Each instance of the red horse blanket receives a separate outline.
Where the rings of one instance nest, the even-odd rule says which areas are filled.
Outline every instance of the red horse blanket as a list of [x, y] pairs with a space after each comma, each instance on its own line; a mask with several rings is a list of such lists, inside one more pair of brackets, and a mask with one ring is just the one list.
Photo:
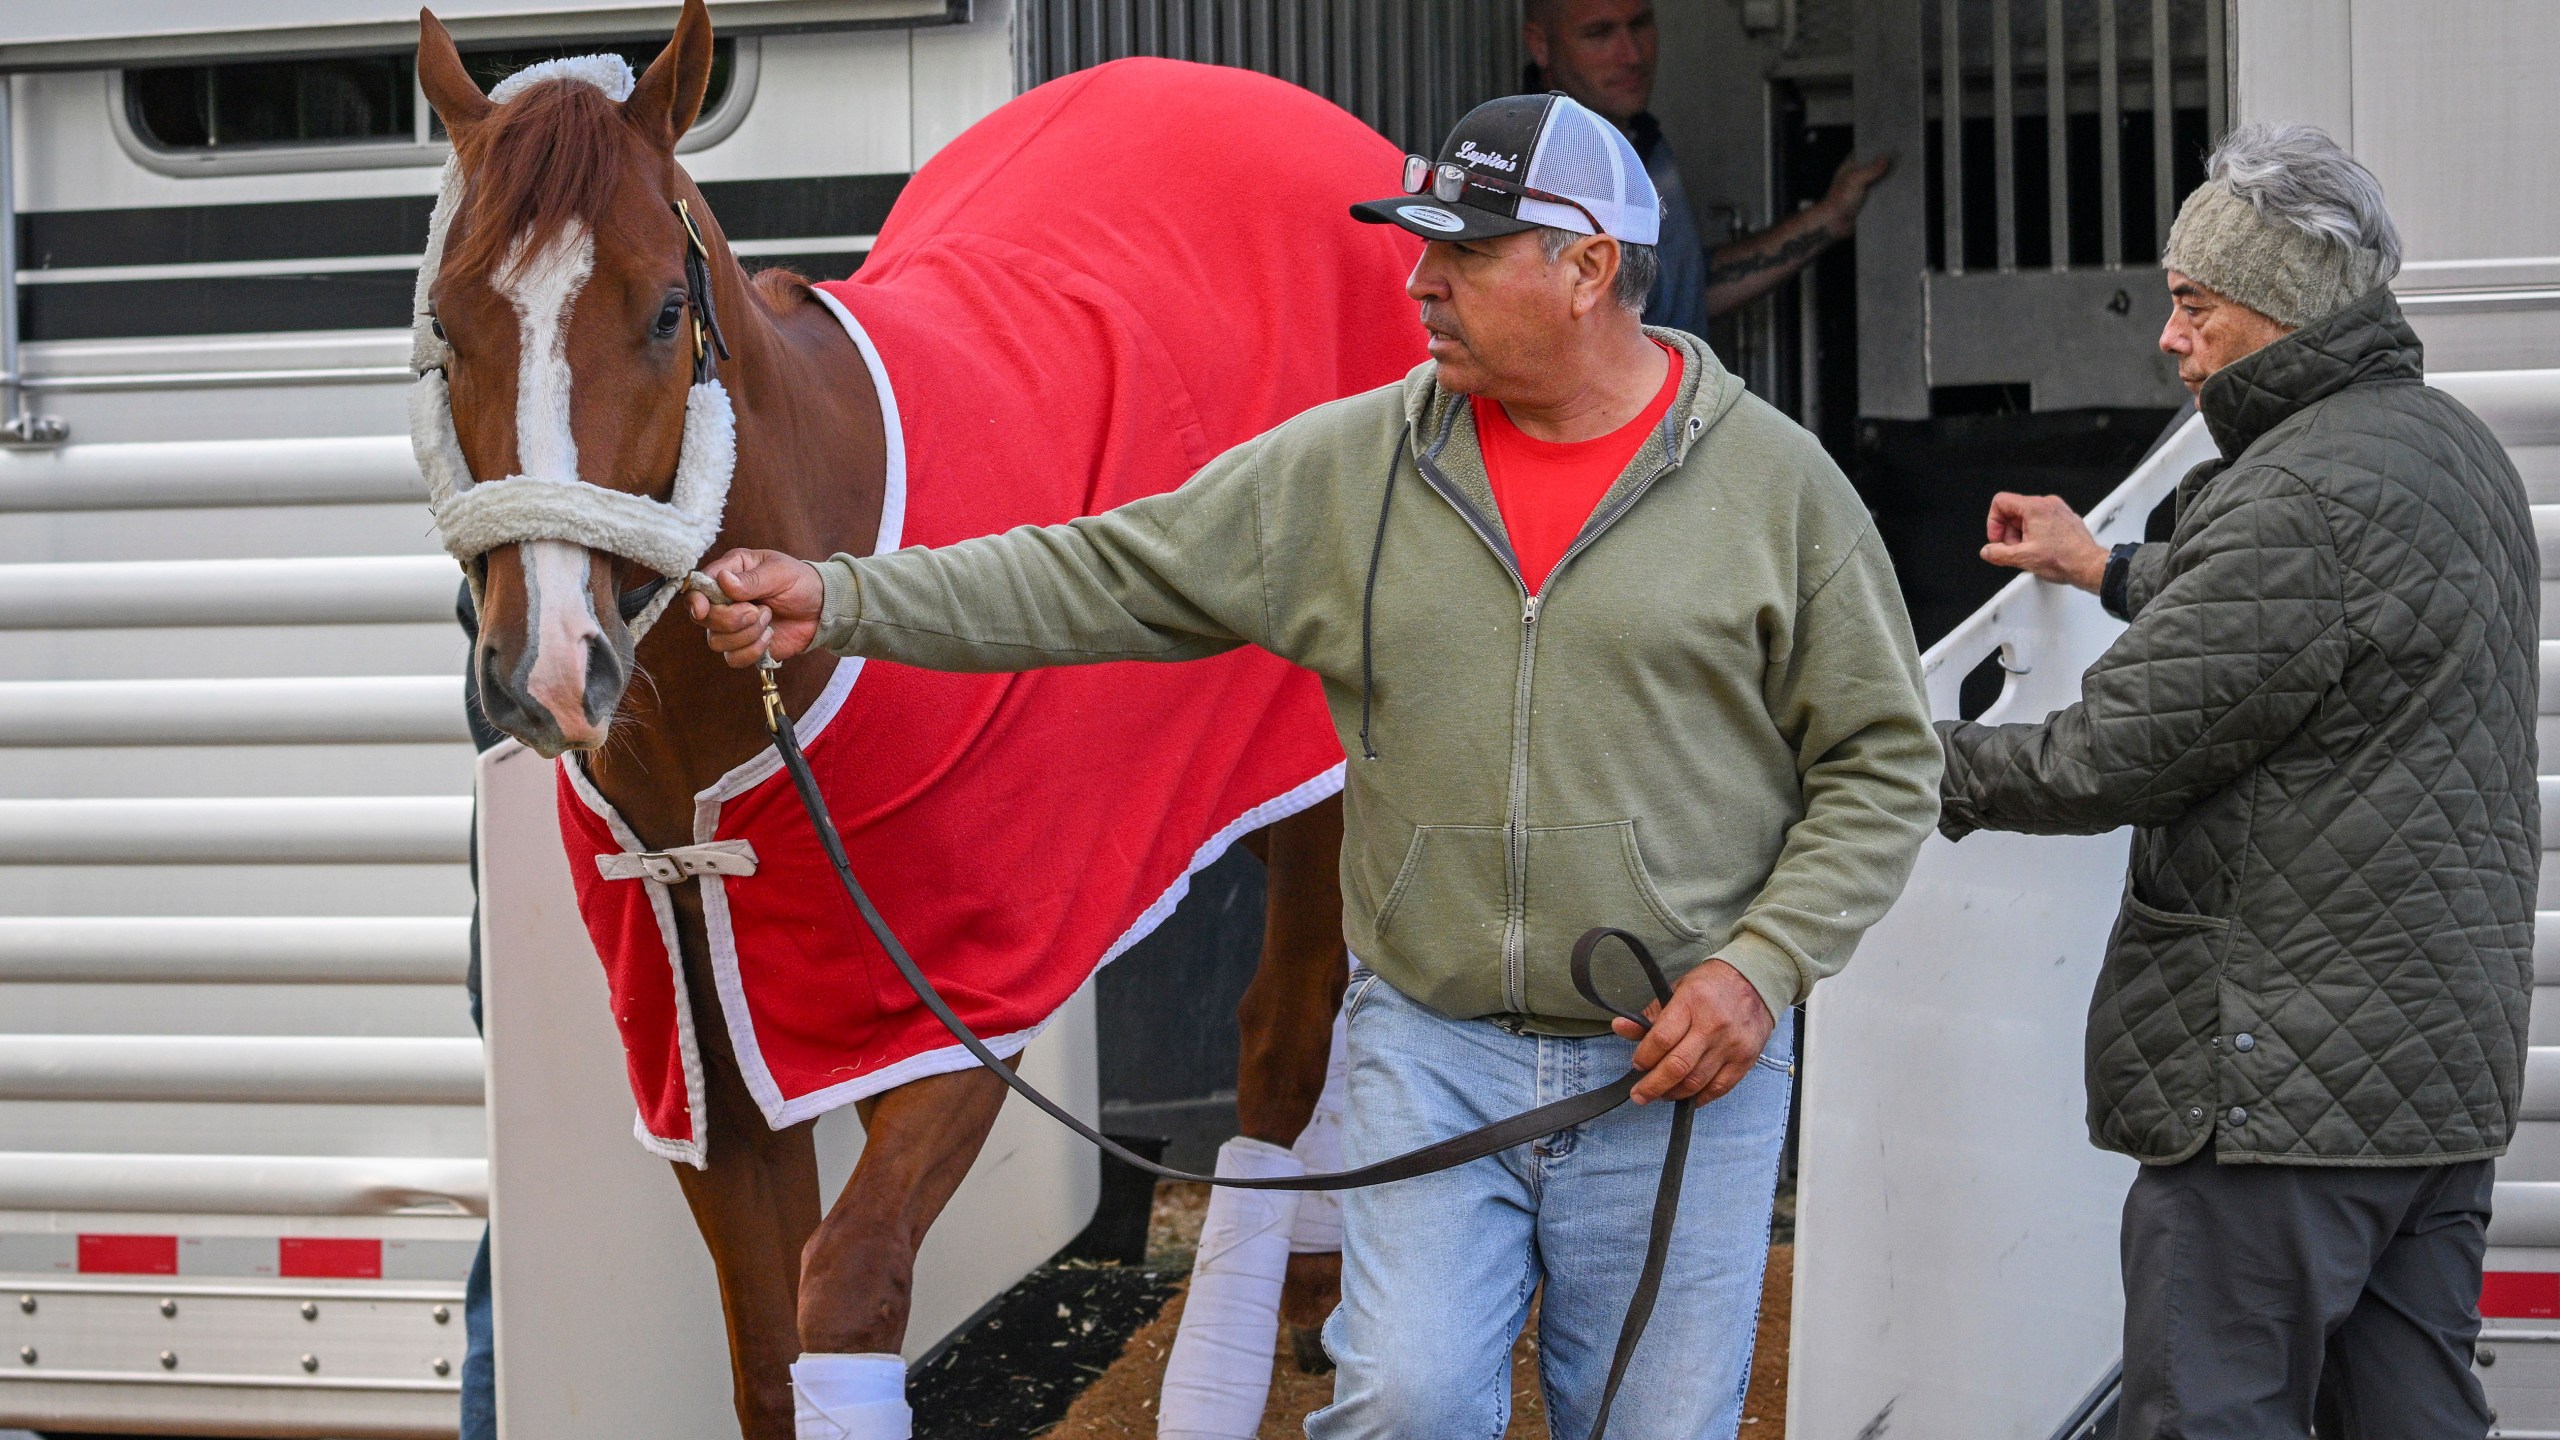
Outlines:
[[[1245, 71], [1136, 59], [1080, 73], [1020, 96], [954, 141], [914, 176], [856, 278], [820, 286], [869, 362], [887, 426], [890, 481], [879, 546], [939, 545], [1024, 524], [1059, 523], [1178, 485], [1214, 456], [1313, 405], [1397, 380], [1422, 358], [1421, 333], [1400, 291], [1418, 247], [1399, 230], [1353, 223], [1345, 206], [1394, 187], [1399, 155], [1351, 116], [1304, 90]], [[1002, 1054], [1020, 1050], [1094, 971], [1151, 931], [1234, 838], [1337, 792], [1343, 757], [1313, 676], [1252, 650], [1184, 665], [1116, 664], [963, 676], [846, 659], [800, 729], [857, 869], [882, 910], [960, 1013]], [[833, 881], [778, 761], [767, 753], [697, 796], [694, 840], [721, 848], [697, 859], [722, 1015], [692, 1016], [677, 969], [672, 910], [636, 839], [573, 763], [561, 767], [560, 812], [583, 914], [607, 969], [646, 1146], [700, 1164], [705, 1140], [697, 1025], [724, 1023], [766, 1118], [777, 1128], [904, 1082], [972, 1063], [908, 992]]]

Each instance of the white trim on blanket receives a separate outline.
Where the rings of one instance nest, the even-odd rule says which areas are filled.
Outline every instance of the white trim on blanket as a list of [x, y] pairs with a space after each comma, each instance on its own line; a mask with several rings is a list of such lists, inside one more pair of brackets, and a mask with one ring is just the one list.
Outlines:
[[[1168, 918], [1187, 894], [1194, 876], [1215, 862], [1243, 835], [1309, 808], [1342, 791], [1346, 765], [1338, 763], [1301, 784], [1246, 811], [1198, 846], [1186, 868], [1093, 964], [1094, 975], [1146, 938]], [[760, 1091], [756, 1098], [776, 1130], [895, 1087], [929, 1076], [968, 1069], [978, 1062], [957, 1042], [777, 1104]], [[1036, 1025], [985, 1040], [989, 1049], [1001, 1057], [1013, 1057], [1044, 1032], [1058, 1012], [1053, 1011]], [[715, 955], [726, 949], [730, 966], [722, 973], [723, 1003], [729, 1003], [728, 981], [736, 972], [735, 947], [722, 945], [727, 918], [724, 906], [713, 943]], [[751, 1063], [752, 1035], [737, 1040], [743, 1069], [764, 1072], [760, 1053]], [[701, 877], [707, 889], [717, 883], [716, 877]]]
[[[679, 932], [666, 886], [644, 879], [637, 881], [646, 890], [667, 957], [691, 1134], [691, 1139], [658, 1136], [649, 1129], [645, 1116], [635, 1111], [632, 1130], [640, 1145], [663, 1158], [707, 1169], [707, 1101], [701, 1060], [683, 972]], [[575, 756], [563, 756], [558, 763], [581, 802], [606, 823], [616, 841], [626, 853], [642, 853], [649, 849], [596, 788]]]
[[821, 287], [811, 287], [811, 292], [835, 314], [862, 355], [872, 380], [883, 425], [887, 470], [874, 554], [887, 554], [902, 547], [909, 482], [909, 468], [900, 409], [888, 371], [872, 339], [854, 315], [836, 296]]
[[[725, 882], [720, 876], [699, 877], [715, 987], [744, 1083], [775, 1130], [797, 1121], [781, 1118], [791, 1111], [762, 1054], [746, 999]], [[848, 309], [822, 288], [811, 291], [834, 313], [861, 354], [875, 390], [883, 426], [885, 463], [882, 506], [873, 553], [882, 555], [901, 547], [908, 486], [908, 463], [896, 395], [876, 346]], [[780, 772], [779, 753], [766, 747], [696, 795], [693, 826], [696, 844], [715, 839], [722, 807]], [[803, 747], [813, 746], [840, 711], [862, 669], [863, 657], [841, 658], [817, 701], [796, 721], [795, 730]]]
[[[1184, 872], [1133, 922], [1092, 967], [1095, 975], [1157, 929], [1187, 895], [1194, 876], [1221, 858], [1241, 836], [1309, 808], [1342, 791], [1346, 766], [1339, 762], [1310, 780], [1248, 810], [1198, 848]], [[957, 1043], [919, 1053], [897, 1063], [767, 1109], [768, 1120], [777, 1130], [911, 1081], [970, 1068], [978, 1062]], [[1044, 1032], [1057, 1014], [1055, 1010], [1035, 1026], [985, 1040], [989, 1049], [1000, 1057], [1011, 1058]]]
[[[715, 988], [741, 1075], [756, 1103], [776, 1130], [792, 1122], [775, 1118], [787, 1108], [762, 1053], [746, 998], [725, 879], [714, 874], [698, 877]], [[779, 754], [769, 746], [696, 795], [693, 825], [696, 844], [715, 839], [723, 804], [775, 776], [782, 769]], [[794, 725], [803, 748], [814, 745], [839, 713], [864, 665], [860, 656], [840, 659], [819, 698]]]

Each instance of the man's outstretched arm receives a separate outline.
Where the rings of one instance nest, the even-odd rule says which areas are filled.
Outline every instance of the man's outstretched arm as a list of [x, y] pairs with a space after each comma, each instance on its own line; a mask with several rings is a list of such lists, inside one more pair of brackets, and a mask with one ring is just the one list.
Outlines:
[[1894, 157], [1884, 155], [1861, 164], [1843, 163], [1823, 200], [1761, 231], [1714, 249], [1709, 256], [1705, 305], [1710, 316], [1725, 314], [1778, 287], [1833, 244], [1851, 235], [1868, 191], [1890, 171]]
[[1262, 641], [1266, 631], [1252, 443], [1223, 456], [1182, 488], [1060, 525], [1022, 528], [937, 548], [916, 547], [866, 559], [841, 555], [814, 562], [766, 550], [732, 550], [703, 567], [733, 603], [715, 606], [699, 593], [687, 596], [687, 608], [731, 666], [749, 666], [766, 653], [784, 659], [814, 646], [948, 671], [1005, 671], [1123, 659], [1184, 660]]

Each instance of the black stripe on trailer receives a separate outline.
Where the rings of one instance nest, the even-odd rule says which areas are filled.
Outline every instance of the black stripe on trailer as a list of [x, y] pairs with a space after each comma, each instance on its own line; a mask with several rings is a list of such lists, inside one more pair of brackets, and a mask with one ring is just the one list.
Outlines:
[[[37, 212], [19, 218], [26, 270], [334, 259], [414, 253], [423, 243], [432, 197], [403, 196], [237, 205]], [[21, 286], [22, 336], [36, 341], [404, 327], [415, 275], [406, 267], [372, 271], [177, 278], [136, 277]], [[711, 182], [701, 187], [729, 238], [739, 241], [812, 239], [810, 250], [743, 257], [750, 271], [783, 264], [815, 279], [841, 278], [858, 268], [862, 254], [829, 246], [816, 237], [877, 234], [908, 176], [885, 174]]]
[[[20, 265], [27, 270], [308, 259], [416, 253], [422, 248], [433, 200], [430, 195], [246, 204], [31, 212], [19, 216]], [[700, 186], [724, 234], [739, 241], [877, 233], [909, 177], [903, 174], [872, 174], [709, 182]]]

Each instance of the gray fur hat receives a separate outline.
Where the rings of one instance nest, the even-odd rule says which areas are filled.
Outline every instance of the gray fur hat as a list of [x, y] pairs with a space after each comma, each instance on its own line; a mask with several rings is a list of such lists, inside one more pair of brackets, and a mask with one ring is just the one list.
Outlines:
[[2237, 129], [2217, 148], [2208, 165], [2209, 179], [2184, 201], [2160, 264], [2282, 324], [2298, 329], [2345, 307], [2392, 279], [2400, 267], [2401, 245], [2373, 175], [2324, 133], [2306, 125], [2261, 125]]

